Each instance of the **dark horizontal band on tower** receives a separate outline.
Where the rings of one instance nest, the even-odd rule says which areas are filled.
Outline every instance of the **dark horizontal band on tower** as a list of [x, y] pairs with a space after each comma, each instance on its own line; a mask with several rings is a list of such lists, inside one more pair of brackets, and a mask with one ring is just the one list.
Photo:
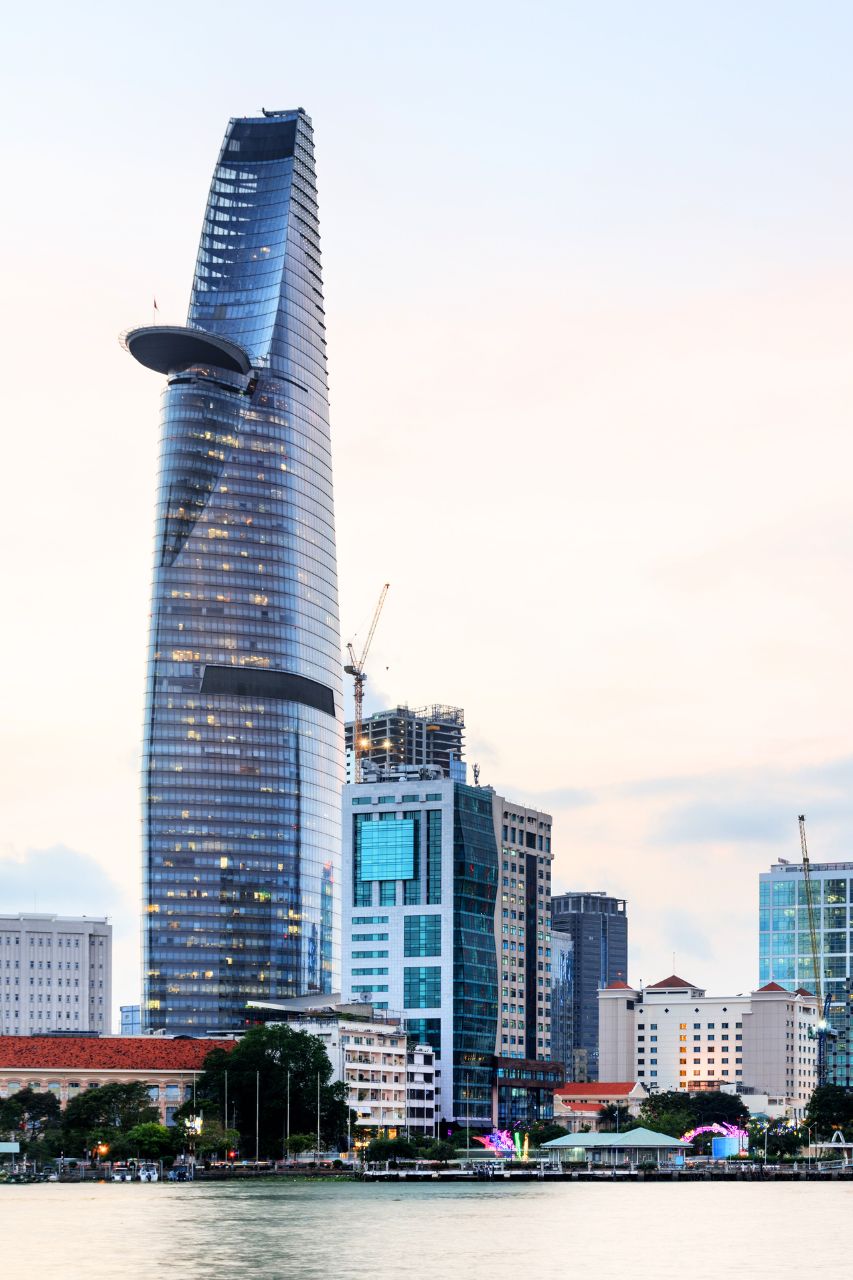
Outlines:
[[331, 688], [311, 679], [291, 673], [275, 670], [250, 670], [228, 666], [206, 665], [202, 680], [201, 693], [268, 698], [295, 702], [314, 708], [331, 716], [335, 715], [334, 695]]
[[208, 364], [236, 373], [247, 375], [252, 367], [250, 357], [237, 343], [215, 334], [184, 326], [152, 325], [131, 330], [123, 337], [123, 344], [132, 356], [146, 367], [161, 373], [170, 373], [198, 364]]

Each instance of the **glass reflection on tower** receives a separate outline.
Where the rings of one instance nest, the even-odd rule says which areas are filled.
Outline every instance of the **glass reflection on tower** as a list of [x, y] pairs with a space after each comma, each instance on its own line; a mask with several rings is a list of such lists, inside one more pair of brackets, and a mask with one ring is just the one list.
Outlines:
[[124, 344], [142, 364], [165, 374], [143, 764], [143, 1025], [194, 1032], [242, 1025], [249, 999], [328, 992], [339, 985], [340, 788], [343, 776], [341, 675], [324, 318], [311, 121], [301, 109], [230, 121], [210, 188], [186, 327], [154, 326], [129, 332]]

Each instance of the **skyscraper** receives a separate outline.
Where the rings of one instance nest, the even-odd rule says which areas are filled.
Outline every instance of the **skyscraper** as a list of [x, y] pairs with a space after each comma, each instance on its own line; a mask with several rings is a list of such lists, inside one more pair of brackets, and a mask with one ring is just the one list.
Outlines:
[[130, 331], [124, 345], [140, 363], [165, 375], [143, 766], [144, 913], [143, 938], [143, 1024], [181, 1032], [238, 1026], [249, 998], [329, 992], [339, 981], [337, 889], [343, 756], [341, 676], [323, 301], [311, 121], [301, 109], [229, 121], [208, 197], [186, 327], [154, 326]]
[[[853, 862], [811, 863], [812, 899], [822, 996], [831, 995], [829, 1021], [836, 1035], [827, 1044], [827, 1081], [848, 1088], [853, 1077], [853, 914]], [[802, 864], [781, 858], [759, 877], [759, 981], [776, 983], [790, 990], [801, 988], [815, 993], [817, 986], [808, 915], [808, 904]]]
[[403, 1015], [411, 1041], [430, 1045], [436, 1054], [435, 1101], [438, 1115], [448, 1122], [506, 1126], [551, 1117], [553, 1089], [563, 1074], [551, 1065], [550, 816], [501, 797], [489, 787], [473, 787], [448, 779], [400, 780], [392, 768], [391, 777], [346, 786], [343, 791], [343, 996]]
[[566, 1066], [570, 1080], [583, 1081], [598, 1080], [599, 989], [614, 981], [625, 981], [627, 976], [627, 918], [625, 901], [611, 897], [601, 891], [560, 894], [552, 898], [551, 906], [553, 931], [568, 934], [573, 943], [574, 1004], [572, 1037], [573, 1058]]

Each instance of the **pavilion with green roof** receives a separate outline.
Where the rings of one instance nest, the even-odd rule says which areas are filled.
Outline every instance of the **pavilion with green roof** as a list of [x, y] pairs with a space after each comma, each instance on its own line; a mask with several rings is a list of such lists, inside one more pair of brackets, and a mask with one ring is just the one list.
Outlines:
[[680, 1164], [693, 1144], [641, 1127], [622, 1132], [574, 1133], [544, 1143], [541, 1149], [553, 1151], [560, 1163], [587, 1163], [607, 1167], [653, 1161], [659, 1165]]

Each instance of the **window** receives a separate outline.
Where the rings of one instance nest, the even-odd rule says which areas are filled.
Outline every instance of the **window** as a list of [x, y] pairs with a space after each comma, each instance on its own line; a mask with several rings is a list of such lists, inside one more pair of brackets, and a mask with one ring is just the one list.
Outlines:
[[404, 953], [405, 957], [424, 956], [441, 956], [441, 919], [438, 914], [430, 915], [409, 915], [404, 918]]
[[440, 977], [441, 971], [439, 966], [409, 966], [404, 969], [404, 1007], [409, 1008], [435, 1008], [441, 1005]]
[[364, 881], [391, 881], [411, 879], [414, 875], [414, 846], [415, 824], [412, 818], [395, 821], [371, 821], [360, 824], [360, 865], [359, 880]]

